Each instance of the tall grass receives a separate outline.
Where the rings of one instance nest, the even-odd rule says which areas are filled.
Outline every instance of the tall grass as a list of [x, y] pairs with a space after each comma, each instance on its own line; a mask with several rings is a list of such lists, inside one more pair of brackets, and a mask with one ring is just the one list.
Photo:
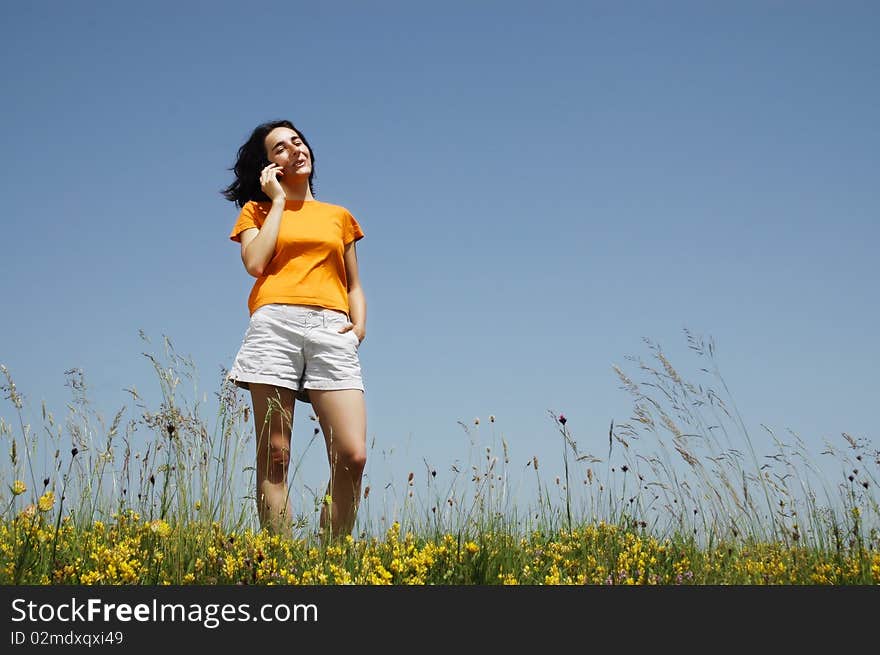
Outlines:
[[857, 547], [876, 540], [880, 517], [876, 491], [880, 453], [865, 439], [856, 439], [843, 432], [840, 447], [829, 444], [820, 455], [835, 457], [842, 473], [835, 481], [827, 479], [799, 436], [793, 433], [785, 440], [764, 424], [759, 437], [752, 434], [735, 403], [716, 362], [714, 341], [696, 337], [685, 329], [688, 345], [698, 358], [705, 381], [695, 384], [682, 378], [657, 344], [646, 338], [653, 362], [631, 357], [640, 377], [636, 382], [619, 367], [614, 367], [623, 387], [634, 399], [633, 417], [613, 430], [610, 441], [624, 463], [618, 467], [622, 487], [629, 485], [631, 495], [619, 496], [630, 508], [612, 504], [611, 511], [626, 514], [662, 533], [692, 534], [705, 544], [737, 538], [749, 542], [768, 541], [822, 548]]
[[[712, 552], [763, 552], [772, 547], [808, 554], [809, 578], [830, 560], [838, 573], [820, 579], [868, 581], [880, 581], [877, 486], [880, 454], [866, 439], [843, 434], [839, 444], [828, 444], [820, 456], [833, 459], [839, 477], [828, 480], [797, 434], [782, 438], [766, 426], [752, 435], [715, 363], [715, 343], [685, 331], [688, 345], [698, 361], [701, 382], [686, 381], [655, 342], [645, 339], [650, 358], [627, 357], [633, 372], [616, 365], [612, 368], [633, 402], [631, 417], [610, 422], [606, 452], [585, 452], [564, 415], [547, 412], [559, 435], [560, 461], [548, 464], [532, 454], [524, 466], [512, 466], [509, 445], [489, 417], [490, 442], [478, 424], [459, 423], [467, 439], [467, 458], [446, 467], [427, 462], [402, 480], [373, 480], [371, 470], [391, 453], [371, 444], [356, 532], [361, 548], [382, 538], [414, 540], [433, 546], [432, 562], [451, 548], [472, 568], [431, 578], [417, 565], [414, 581], [508, 581], [516, 570], [542, 581], [565, 579], [557, 550], [561, 548], [593, 573], [566, 573], [572, 581], [679, 581], [698, 559], [713, 563]], [[74, 399], [62, 426], [43, 404], [41, 431], [24, 422], [22, 397], [5, 365], [0, 367], [9, 420], [0, 417], [0, 442], [7, 454], [0, 469], [0, 547], [3, 576], [8, 582], [66, 580], [77, 572], [73, 562], [97, 561], [95, 551], [102, 539], [129, 537], [136, 556], [124, 551], [92, 581], [235, 580], [226, 559], [207, 576], [206, 552], [233, 549], [237, 535], [258, 533], [254, 491], [254, 442], [250, 400], [220, 374], [215, 409], [188, 400], [181, 381], [193, 383], [193, 398], [200, 396], [195, 366], [163, 338], [163, 354], [143, 353], [156, 371], [163, 399], [151, 409], [134, 389], [128, 389], [135, 415], [125, 419], [126, 407], [118, 409], [108, 427], [90, 405], [85, 375], [76, 368], [65, 373]], [[302, 480], [302, 462], [320, 434], [318, 428], [292, 459], [290, 488], [300, 508], [292, 537], [306, 560], [312, 548], [325, 549], [314, 537], [324, 487], [309, 488]], [[393, 580], [405, 569], [390, 545], [383, 563], [371, 565], [368, 580]], [[643, 556], [652, 547], [664, 563], [649, 575]], [[269, 546], [248, 549], [254, 577]], [[348, 551], [341, 560], [364, 570], [367, 554]], [[295, 574], [283, 567], [271, 574], [282, 582]], [[532, 501], [521, 502], [523, 486], [535, 489]], [[662, 560], [677, 548], [679, 563]], [[743, 565], [747, 581], [759, 569]], [[202, 414], [212, 411], [213, 428]], [[118, 577], [128, 567], [132, 578]]]
[[[242, 456], [243, 449], [251, 456], [247, 431], [243, 428], [250, 410], [230, 388], [222, 386], [218, 399], [215, 426], [210, 432], [199, 403], [191, 404], [180, 392], [181, 376], [194, 380], [194, 363], [176, 354], [170, 340], [164, 339], [166, 363], [152, 354], [144, 353], [155, 369], [164, 400], [157, 409], [147, 407], [135, 389], [128, 389], [138, 414], [123, 423], [126, 407], [119, 408], [108, 427], [89, 402], [85, 377], [79, 368], [66, 371], [67, 384], [74, 398], [63, 426], [42, 404], [43, 431], [37, 432], [23, 422], [23, 400], [5, 366], [0, 369], [6, 380], [2, 388], [13, 408], [21, 434], [15, 435], [11, 423], [0, 418], [0, 434], [8, 446], [9, 459], [0, 470], [0, 478], [7, 487], [12, 480], [30, 480], [29, 493], [7, 498], [11, 510], [19, 509], [27, 497], [34, 504], [45, 491], [53, 492], [77, 524], [89, 525], [130, 509], [150, 519], [174, 519], [181, 522], [217, 521], [232, 528], [243, 526], [249, 519], [237, 494], [247, 488], [248, 458]], [[150, 432], [146, 438], [134, 439], [138, 430]], [[37, 460], [50, 460], [36, 472]]]

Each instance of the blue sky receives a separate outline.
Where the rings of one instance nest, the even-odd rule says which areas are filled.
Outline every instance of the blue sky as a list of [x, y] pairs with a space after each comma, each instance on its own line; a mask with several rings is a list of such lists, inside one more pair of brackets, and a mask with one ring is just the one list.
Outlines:
[[[517, 468], [537, 454], [550, 475], [561, 470], [561, 442], [547, 411], [564, 412], [581, 448], [602, 455], [610, 421], [627, 422], [632, 406], [611, 365], [633, 371], [626, 355], [651, 356], [641, 338], [656, 340], [685, 377], [700, 379], [682, 328], [714, 338], [720, 367], [740, 411], [759, 438], [759, 424], [795, 432], [816, 452], [843, 432], [876, 440], [877, 284], [880, 116], [880, 14], [875, 3], [611, 3], [553, 2], [346, 3], [202, 3], [32, 2], [5, 7], [2, 50], [4, 233], [0, 357], [26, 398], [29, 421], [40, 426], [40, 401], [61, 418], [71, 397], [63, 371], [82, 368], [93, 404], [109, 420], [123, 404], [136, 411], [124, 387], [135, 387], [154, 411], [162, 397], [139, 330], [151, 337], [157, 355], [164, 335], [196, 364], [211, 416], [221, 366], [230, 366], [247, 324], [247, 296], [252, 284], [228, 235], [238, 210], [221, 196], [237, 149], [258, 122], [288, 117], [304, 132], [315, 150], [318, 199], [347, 206], [365, 230], [357, 251], [368, 305], [367, 336], [360, 351], [367, 389], [368, 439], [376, 445], [366, 471], [377, 483], [424, 471], [423, 458], [443, 470], [468, 456], [469, 440], [459, 423], [481, 418], [481, 439], [505, 438]], [[298, 404], [294, 444], [305, 444], [313, 426]], [[327, 474], [317, 449], [305, 475], [315, 482]], [[7, 402], [0, 416], [14, 418]]]

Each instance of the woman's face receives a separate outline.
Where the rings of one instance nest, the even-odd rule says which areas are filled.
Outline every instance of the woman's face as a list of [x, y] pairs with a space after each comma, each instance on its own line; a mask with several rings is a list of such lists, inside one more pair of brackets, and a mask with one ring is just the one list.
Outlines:
[[312, 160], [310, 151], [295, 130], [285, 127], [279, 127], [272, 130], [266, 137], [264, 141], [265, 148], [269, 161], [282, 167], [285, 176], [309, 176], [312, 171]]

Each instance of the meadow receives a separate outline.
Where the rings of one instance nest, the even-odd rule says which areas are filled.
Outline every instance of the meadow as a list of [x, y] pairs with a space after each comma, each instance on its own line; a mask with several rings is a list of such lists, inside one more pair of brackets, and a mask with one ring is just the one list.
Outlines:
[[[107, 426], [91, 406], [81, 370], [66, 372], [74, 400], [62, 425], [44, 405], [40, 429], [24, 422], [22, 397], [8, 368], [0, 365], [0, 384], [5, 402], [0, 417], [0, 508], [0, 584], [56, 585], [61, 584], [218, 584], [661, 585], [880, 584], [880, 511], [877, 494], [880, 453], [867, 438], [843, 434], [820, 453], [810, 453], [797, 435], [751, 435], [715, 362], [715, 344], [685, 331], [689, 348], [700, 361], [701, 384], [684, 379], [655, 342], [645, 339], [649, 358], [628, 357], [633, 372], [614, 366], [622, 390], [632, 396], [632, 416], [608, 427], [607, 452], [584, 453], [564, 414], [547, 413], [559, 437], [560, 461], [550, 466], [534, 457], [526, 466], [535, 492], [529, 503], [517, 502], [507, 442], [484, 443], [474, 425], [460, 424], [471, 440], [466, 465], [411, 474], [406, 479], [365, 485], [354, 535], [325, 542], [314, 533], [323, 496], [297, 485], [302, 458], [291, 461], [291, 490], [301, 498], [291, 535], [275, 535], [259, 530], [253, 494], [253, 423], [247, 394], [220, 379], [213, 427], [203, 418], [204, 406], [181, 397], [180, 381], [193, 375], [193, 363], [177, 354], [166, 337], [163, 356], [148, 353], [164, 397], [158, 408], [139, 402], [137, 415], [125, 419], [122, 407]], [[321, 436], [316, 426], [307, 450]], [[833, 465], [818, 467], [818, 456]]]

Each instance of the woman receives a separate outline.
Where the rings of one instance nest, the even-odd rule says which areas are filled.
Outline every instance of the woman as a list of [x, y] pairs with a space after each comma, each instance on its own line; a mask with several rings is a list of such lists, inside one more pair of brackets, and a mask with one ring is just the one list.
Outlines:
[[350, 535], [356, 516], [366, 455], [366, 408], [358, 349], [365, 336], [366, 303], [359, 277], [355, 242], [365, 236], [357, 221], [344, 207], [318, 201], [313, 197], [314, 155], [304, 136], [287, 120], [259, 124], [238, 152], [233, 181], [222, 194], [241, 209], [229, 238], [241, 244], [241, 257], [245, 268], [256, 280], [248, 300], [250, 322], [227, 379], [251, 393], [256, 433], [256, 499], [261, 526], [275, 532], [287, 532], [292, 525], [287, 483], [295, 397], [312, 404], [324, 435], [330, 467], [330, 478], [319, 521], [323, 536]]

